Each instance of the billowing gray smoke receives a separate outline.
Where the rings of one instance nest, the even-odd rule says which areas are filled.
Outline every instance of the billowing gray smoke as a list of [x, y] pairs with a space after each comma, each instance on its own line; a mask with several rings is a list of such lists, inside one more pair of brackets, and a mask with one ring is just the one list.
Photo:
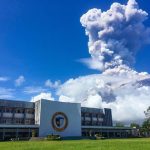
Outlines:
[[139, 8], [135, 0], [129, 0], [127, 5], [122, 5], [118, 3], [113, 3], [109, 10], [103, 13], [100, 9], [92, 9], [82, 16], [81, 19], [82, 26], [85, 27], [86, 33], [89, 37], [89, 41], [88, 44], [89, 48], [89, 52], [92, 57], [92, 61], [85, 60], [91, 68], [104, 70], [101, 74], [93, 75], [89, 75], [81, 77], [74, 79], [70, 79], [60, 86], [57, 92], [60, 101], [81, 102], [82, 106], [95, 107], [108, 107], [112, 108], [113, 114], [113, 119], [118, 121], [139, 120], [144, 118], [144, 112], [150, 104], [150, 84], [147, 82], [150, 81], [150, 74], [143, 72], [139, 73], [132, 69], [130, 64], [134, 64], [135, 60], [135, 56], [137, 52], [143, 44], [149, 43], [150, 39], [150, 28], [146, 27], [143, 23], [147, 18], [147, 13]]
[[145, 27], [143, 23], [147, 18], [147, 13], [139, 8], [138, 5], [135, 0], [129, 0], [127, 4], [128, 5], [122, 5], [119, 3], [113, 3], [110, 8], [110, 9], [105, 12], [103, 12], [99, 9], [94, 8], [94, 9], [89, 10], [87, 13], [82, 16], [80, 20], [83, 27], [85, 27], [86, 32], [86, 36], [87, 34], [89, 38], [88, 46], [89, 48], [89, 52], [94, 60], [95, 61], [101, 66], [100, 70], [103, 70], [117, 66], [123, 65], [124, 64], [129, 66], [130, 65], [134, 64], [135, 60], [135, 56], [137, 52], [142, 45], [147, 43], [150, 42], [150, 28]]

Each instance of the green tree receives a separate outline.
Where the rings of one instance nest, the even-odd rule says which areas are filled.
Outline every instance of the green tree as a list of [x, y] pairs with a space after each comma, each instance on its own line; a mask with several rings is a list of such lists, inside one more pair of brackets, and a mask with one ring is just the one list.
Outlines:
[[136, 128], [139, 129], [140, 127], [140, 125], [136, 123], [135, 124], [134, 122], [130, 124], [131, 129], [132, 128]]
[[150, 119], [148, 119], [144, 121], [142, 125], [142, 129], [143, 127], [146, 131], [150, 131]]
[[124, 123], [120, 122], [117, 122], [116, 125], [116, 127], [124, 127]]
[[150, 119], [148, 119], [144, 121], [142, 125], [142, 129], [141, 129], [143, 134], [147, 136], [149, 136], [150, 134]]

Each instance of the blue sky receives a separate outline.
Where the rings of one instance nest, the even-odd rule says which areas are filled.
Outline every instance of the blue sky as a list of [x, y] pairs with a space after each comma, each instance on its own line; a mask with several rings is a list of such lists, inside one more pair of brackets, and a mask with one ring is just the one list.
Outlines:
[[[86, 12], [90, 9], [95, 7], [104, 10], [108, 9], [112, 3], [117, 0], [76, 0], [72, 1], [68, 0], [42, 0], [44, 1], [36, 0], [26, 0], [22, 1], [18, 0], [4, 0], [0, 2], [0, 77], [6, 77], [10, 80], [4, 82], [0, 82], [0, 87], [11, 91], [15, 90], [15, 95], [12, 99], [25, 99], [30, 100], [31, 96], [38, 94], [39, 93], [26, 94], [21, 90], [26, 87], [33, 86], [40, 87], [44, 86], [45, 81], [49, 79], [54, 82], [60, 79], [63, 84], [67, 79], [90, 74], [98, 73], [98, 71], [88, 69], [87, 67], [78, 61], [81, 58], [85, 58], [90, 57], [88, 50], [87, 43], [88, 39], [85, 35], [85, 32], [80, 23], [80, 17]], [[136, 59], [135, 69], [139, 71], [146, 71], [150, 73], [150, 66], [149, 68], [150, 60], [150, 46], [144, 46], [141, 51], [137, 54]], [[137, 0], [141, 8], [146, 11], [150, 14], [150, 9], [148, 4], [148, 0], [140, 1], [142, 0]], [[21, 75], [25, 78], [25, 82], [19, 86], [15, 86], [15, 80]], [[150, 18], [145, 23], [150, 27]], [[126, 0], [119, 0], [120, 3], [126, 3]]]

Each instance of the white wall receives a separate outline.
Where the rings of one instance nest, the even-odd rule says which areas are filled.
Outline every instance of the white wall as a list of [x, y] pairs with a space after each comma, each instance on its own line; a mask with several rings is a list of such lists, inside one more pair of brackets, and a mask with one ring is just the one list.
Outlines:
[[[53, 101], [45, 100], [41, 100], [40, 106], [41, 105], [40, 123], [39, 132], [39, 136], [41, 137], [45, 136], [49, 134], [58, 134], [62, 136], [62, 137], [71, 136], [81, 136], [81, 105], [77, 103], [68, 103]], [[53, 129], [52, 124], [52, 116], [57, 112], [62, 112], [67, 116], [68, 120], [68, 125], [65, 130], [60, 132]]]

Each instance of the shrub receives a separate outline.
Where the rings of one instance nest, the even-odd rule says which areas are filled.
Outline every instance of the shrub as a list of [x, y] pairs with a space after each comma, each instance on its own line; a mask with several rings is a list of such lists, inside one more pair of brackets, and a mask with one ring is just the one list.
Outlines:
[[105, 137], [104, 137], [100, 134], [95, 134], [95, 138], [96, 140], [101, 139], [105, 139]]
[[46, 140], [61, 140], [61, 139], [60, 135], [55, 135], [51, 134], [53, 135], [47, 135]]

